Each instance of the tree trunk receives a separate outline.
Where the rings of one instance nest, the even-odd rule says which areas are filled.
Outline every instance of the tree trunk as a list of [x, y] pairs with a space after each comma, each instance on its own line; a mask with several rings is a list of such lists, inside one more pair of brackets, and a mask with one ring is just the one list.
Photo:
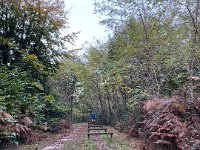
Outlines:
[[113, 113], [111, 107], [110, 101], [111, 97], [110, 96], [109, 91], [106, 87], [106, 96], [108, 104], [109, 111], [111, 118], [113, 115]]
[[106, 123], [107, 123], [105, 113], [105, 111], [103, 107], [104, 107], [103, 104], [101, 96], [100, 86], [99, 88], [98, 82], [97, 84], [96, 82], [97, 88], [98, 92], [97, 90], [98, 96], [98, 97], [100, 104], [101, 109], [103, 118], [103, 122]]

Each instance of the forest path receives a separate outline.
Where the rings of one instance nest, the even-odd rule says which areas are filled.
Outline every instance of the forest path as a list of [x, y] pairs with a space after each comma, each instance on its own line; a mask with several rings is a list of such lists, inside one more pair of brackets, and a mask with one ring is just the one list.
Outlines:
[[[87, 136], [88, 131], [88, 127], [87, 123], [76, 123], [78, 124], [73, 124], [70, 130], [71, 131], [64, 131], [61, 135], [59, 134], [51, 135], [47, 140], [43, 140], [36, 144], [31, 145], [27, 145], [21, 146], [14, 150], [67, 150], [141, 150], [140, 145], [140, 140], [131, 138], [132, 139], [127, 139], [125, 134], [121, 133], [118, 132], [118, 131], [111, 127], [105, 126], [103, 127], [107, 128], [107, 132], [113, 132], [113, 137], [111, 140], [110, 135], [92, 135], [89, 140]], [[93, 132], [99, 132], [97, 131], [90, 131]]]
[[52, 144], [42, 149], [43, 150], [63, 150], [67, 148], [69, 148], [65, 146], [65, 143], [78, 143], [79, 141], [82, 137], [83, 136], [87, 133], [86, 132], [87, 125], [83, 123], [79, 123], [81, 124], [73, 124], [73, 126], [72, 126], [70, 134], [67, 136], [62, 137], [64, 138], [59, 139]]
[[106, 127], [108, 128], [108, 132], [113, 132], [114, 134], [112, 139], [111, 140], [109, 135], [99, 135], [91, 136], [91, 137], [88, 141], [87, 136], [87, 124], [85, 123], [80, 123], [78, 124], [73, 124], [72, 129], [69, 135], [67, 136], [62, 137], [64, 138], [59, 139], [48, 146], [40, 150], [125, 150], [123, 149], [130, 150], [140, 150], [138, 143], [137, 145], [138, 141], [135, 139], [127, 139], [125, 135], [121, 133], [110, 127]]

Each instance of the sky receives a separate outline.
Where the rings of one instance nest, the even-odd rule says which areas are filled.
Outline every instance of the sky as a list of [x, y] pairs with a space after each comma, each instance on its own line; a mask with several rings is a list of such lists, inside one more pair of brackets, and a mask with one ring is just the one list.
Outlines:
[[78, 48], [84, 47], [83, 46], [86, 41], [92, 44], [93, 43], [95, 42], [95, 39], [101, 40], [105, 40], [108, 34], [108, 30], [106, 27], [99, 24], [100, 19], [97, 14], [94, 14], [94, 11], [93, 0], [65, 0], [67, 10], [70, 9], [69, 17], [69, 21], [71, 29], [71, 31], [76, 32], [80, 31], [78, 38], [75, 43], [75, 46], [69, 46], [73, 49], [74, 47], [75, 49]]

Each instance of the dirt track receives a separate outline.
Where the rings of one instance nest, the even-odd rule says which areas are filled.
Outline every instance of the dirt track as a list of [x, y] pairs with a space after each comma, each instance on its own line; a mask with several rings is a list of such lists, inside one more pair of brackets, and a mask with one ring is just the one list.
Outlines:
[[66, 136], [61, 139], [59, 139], [52, 144], [42, 149], [43, 150], [62, 150], [63, 148], [64, 143], [68, 141], [72, 141], [76, 142], [77, 141], [85, 134], [87, 125], [82, 123], [83, 124], [74, 124], [72, 127], [72, 131], [71, 131], [69, 136]]
[[109, 128], [108, 126], [108, 130], [114, 133], [113, 139], [111, 140], [109, 136], [104, 136], [104, 137], [100, 135], [91, 136], [91, 137], [88, 141], [87, 136], [87, 124], [85, 123], [81, 123], [79, 124], [75, 124], [73, 125], [69, 135], [67, 135], [59, 139], [58, 139], [41, 150], [120, 150], [124, 149], [129, 150], [140, 150], [140, 148], [138, 148], [137, 143], [133, 138], [131, 141], [125, 138], [127, 137], [124, 134], [120, 133], [112, 128]]

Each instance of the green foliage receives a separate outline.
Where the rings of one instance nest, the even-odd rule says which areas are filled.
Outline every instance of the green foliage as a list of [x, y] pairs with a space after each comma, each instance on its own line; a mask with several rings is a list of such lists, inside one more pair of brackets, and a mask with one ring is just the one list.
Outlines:
[[2, 67], [0, 77], [1, 75], [0, 86], [1, 84], [0, 96], [0, 100], [1, 106], [6, 112], [10, 113], [15, 116], [18, 115], [24, 114], [29, 115], [29, 116], [37, 120], [42, 116], [40, 116], [45, 106], [45, 103], [42, 103], [41, 99], [41, 95], [45, 94], [41, 87], [37, 87], [40, 85], [35, 82], [31, 82], [30, 79], [25, 72], [19, 72], [18, 69], [10, 70], [7, 69]]
[[42, 1], [34, 1], [30, 0], [26, 1], [10, 0], [7, 1], [3, 0], [0, 5], [0, 18], [1, 22], [0, 27], [1, 32], [0, 33], [0, 109], [5, 111], [15, 116], [26, 115], [30, 117], [34, 121], [39, 122], [44, 121], [52, 117], [55, 118], [63, 117], [66, 113], [68, 106], [64, 105], [58, 97], [58, 95], [53, 92], [52, 82], [51, 77], [52, 79], [59, 66], [58, 58], [61, 57], [61, 53], [57, 51], [65, 48], [64, 43], [73, 41], [74, 33], [72, 35], [68, 34], [60, 36], [60, 31], [68, 28], [66, 20], [67, 18], [66, 14], [69, 13], [64, 10], [64, 0]]
[[166, 81], [167, 84], [169, 89], [172, 91], [179, 90], [181, 91], [182, 90], [184, 85], [186, 81], [186, 74], [183, 73], [185, 72], [181, 72], [177, 74], [172, 76], [173, 75], [169, 75]]
[[136, 92], [134, 93], [132, 97], [128, 100], [127, 104], [130, 108], [134, 108], [138, 103], [139, 102], [147, 100], [149, 96], [147, 92], [143, 92], [139, 89], [135, 89]]

